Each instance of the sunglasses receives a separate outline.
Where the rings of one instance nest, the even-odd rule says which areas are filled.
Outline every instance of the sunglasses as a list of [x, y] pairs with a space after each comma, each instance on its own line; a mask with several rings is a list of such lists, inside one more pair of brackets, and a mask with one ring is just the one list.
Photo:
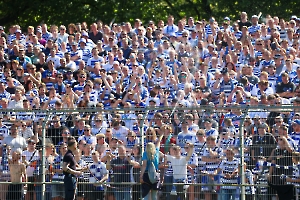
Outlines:
[[86, 132], [91, 130], [89, 129], [84, 129], [85, 132], [86, 130]]
[[70, 132], [62, 132], [65, 134], [70, 134]]
[[80, 78], [87, 78], [84, 76], [80, 76]]

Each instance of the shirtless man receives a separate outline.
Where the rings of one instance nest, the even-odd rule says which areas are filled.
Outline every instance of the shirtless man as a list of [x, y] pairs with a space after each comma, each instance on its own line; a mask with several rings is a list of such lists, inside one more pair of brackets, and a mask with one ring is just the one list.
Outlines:
[[[8, 186], [8, 190], [6, 198], [6, 200], [21, 200], [23, 197], [23, 186], [22, 181], [23, 179], [26, 183], [27, 181], [26, 168], [25, 164], [21, 163], [20, 158], [21, 160], [21, 155], [22, 153], [20, 149], [18, 149], [12, 153], [12, 159], [9, 159], [8, 163], [11, 174], [11, 182], [13, 183]], [[27, 187], [27, 185], [24, 186]], [[23, 178], [24, 176], [24, 180]]]

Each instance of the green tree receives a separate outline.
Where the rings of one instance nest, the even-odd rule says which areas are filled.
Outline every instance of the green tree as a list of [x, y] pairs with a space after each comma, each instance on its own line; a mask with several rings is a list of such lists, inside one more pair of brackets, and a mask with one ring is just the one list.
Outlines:
[[8, 26], [14, 24], [19, 24], [24, 30], [29, 25], [38, 25], [42, 23], [53, 24], [59, 25], [86, 21], [89, 24], [97, 20], [101, 20], [107, 24], [115, 18], [116, 22], [121, 22], [126, 21], [133, 22], [135, 18], [139, 18], [146, 23], [150, 20], [154, 20], [156, 22], [160, 19], [166, 20], [168, 15], [173, 15], [176, 21], [180, 19], [192, 16], [197, 20], [206, 19], [213, 16], [220, 22], [226, 15], [234, 20], [238, 20], [241, 11], [246, 11], [250, 16], [262, 12], [264, 17], [267, 14], [287, 19], [293, 14], [299, 13], [300, 9], [298, 1], [269, 0], [267, 1], [241, 0], [238, 1], [234, 0], [218, 1], [220, 0], [150, 0], [146, 1], [136, 0], [129, 1], [125, 0], [111, 0], [107, 1], [95, 0], [73, 0], [69, 1], [61, 0], [49, 0], [45, 1], [39, 0], [4, 0], [0, 2], [1, 9], [0, 14], [0, 25]]

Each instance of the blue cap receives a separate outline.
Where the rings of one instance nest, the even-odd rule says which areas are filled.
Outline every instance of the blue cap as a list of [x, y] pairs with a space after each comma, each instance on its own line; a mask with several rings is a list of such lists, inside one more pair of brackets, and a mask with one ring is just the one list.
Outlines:
[[300, 125], [300, 119], [297, 119], [292, 122], [295, 124], [296, 124]]
[[229, 17], [225, 17], [224, 20], [229, 21], [230, 21], [230, 18]]

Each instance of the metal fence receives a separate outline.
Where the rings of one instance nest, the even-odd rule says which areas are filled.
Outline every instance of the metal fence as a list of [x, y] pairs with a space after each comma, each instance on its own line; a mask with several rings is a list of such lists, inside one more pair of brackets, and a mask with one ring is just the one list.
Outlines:
[[[63, 157], [67, 150], [67, 137], [74, 136], [78, 142], [78, 151], [74, 152], [75, 158], [79, 165], [85, 169], [78, 178], [76, 199], [135, 199], [142, 199], [147, 193], [147, 189], [151, 189], [152, 199], [187, 199], [191, 200], [210, 199], [271, 199], [284, 193], [287, 200], [289, 191], [293, 198], [298, 198], [297, 184], [300, 180], [299, 166], [300, 156], [298, 152], [300, 136], [300, 108], [289, 105], [231, 106], [204, 106], [191, 108], [180, 104], [176, 104], [172, 107], [155, 107], [107, 110], [100, 108], [89, 108], [77, 110], [3, 110], [0, 118], [1, 164], [0, 200], [9, 199], [64, 199], [64, 190], [62, 166]], [[147, 147], [148, 142], [158, 146], [160, 151], [158, 171], [161, 175], [158, 184], [144, 184], [150, 180], [145, 180], [148, 175], [147, 169], [142, 179], [144, 183], [140, 183], [142, 163], [148, 152]]]

